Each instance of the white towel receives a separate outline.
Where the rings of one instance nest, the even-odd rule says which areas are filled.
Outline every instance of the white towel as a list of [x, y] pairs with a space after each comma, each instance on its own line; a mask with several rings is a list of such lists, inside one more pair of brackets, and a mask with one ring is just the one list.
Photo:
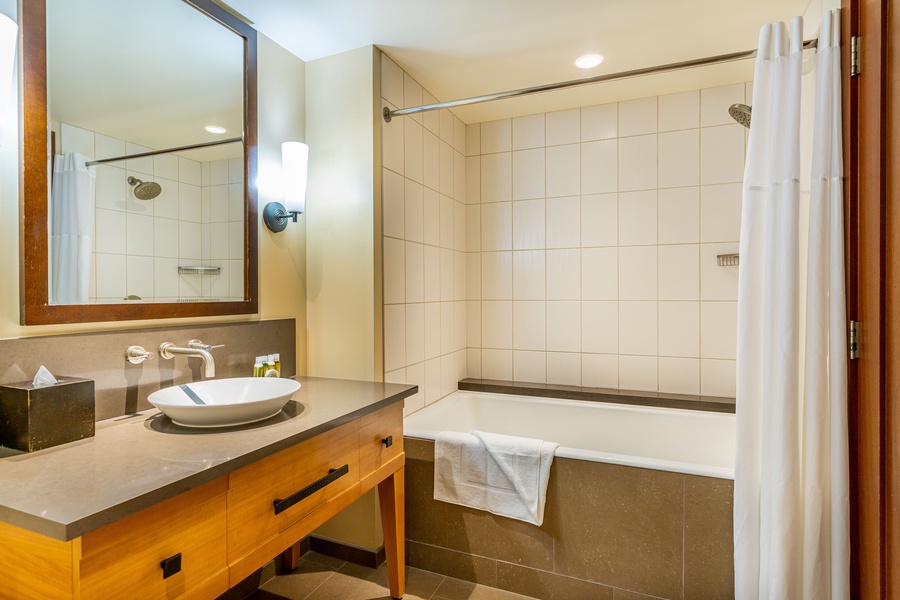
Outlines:
[[495, 514], [528, 522], [540, 526], [543, 520], [550, 469], [558, 444], [535, 439], [473, 431], [469, 433], [439, 432], [435, 444], [434, 499], [487, 511]]

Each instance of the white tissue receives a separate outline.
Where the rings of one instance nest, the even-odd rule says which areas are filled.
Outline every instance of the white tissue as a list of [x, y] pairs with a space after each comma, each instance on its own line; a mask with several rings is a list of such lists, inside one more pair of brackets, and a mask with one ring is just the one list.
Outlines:
[[37, 372], [33, 380], [33, 387], [43, 387], [56, 384], [59, 381], [42, 365]]

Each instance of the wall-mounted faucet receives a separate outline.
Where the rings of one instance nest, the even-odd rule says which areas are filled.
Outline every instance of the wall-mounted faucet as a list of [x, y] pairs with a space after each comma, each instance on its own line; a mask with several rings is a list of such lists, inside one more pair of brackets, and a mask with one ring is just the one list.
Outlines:
[[175, 355], [198, 356], [202, 358], [205, 368], [205, 377], [210, 378], [215, 377], [215, 361], [211, 353], [212, 348], [223, 347], [219, 345], [214, 346], [205, 344], [199, 340], [195, 339], [188, 342], [186, 348], [176, 347], [172, 342], [164, 342], [159, 347], [159, 356], [164, 359], [172, 359]]

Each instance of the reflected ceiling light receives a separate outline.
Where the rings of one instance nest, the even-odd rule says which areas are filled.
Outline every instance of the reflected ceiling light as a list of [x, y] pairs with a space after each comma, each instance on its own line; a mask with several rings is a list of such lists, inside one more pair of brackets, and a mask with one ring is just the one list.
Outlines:
[[223, 134], [227, 132], [227, 131], [224, 127], [212, 125], [209, 125], [205, 127], [206, 132], [207, 131], [214, 134]]
[[285, 230], [289, 218], [296, 223], [298, 215], [305, 211], [305, 198], [307, 183], [308, 157], [309, 149], [306, 144], [294, 141], [282, 143], [282, 173], [284, 185], [284, 192], [285, 206], [278, 202], [270, 202], [263, 208], [263, 221], [272, 232], [276, 233]]
[[575, 63], [578, 68], [585, 69], [590, 69], [599, 66], [603, 60], [603, 56], [596, 54], [586, 54], [576, 59]]

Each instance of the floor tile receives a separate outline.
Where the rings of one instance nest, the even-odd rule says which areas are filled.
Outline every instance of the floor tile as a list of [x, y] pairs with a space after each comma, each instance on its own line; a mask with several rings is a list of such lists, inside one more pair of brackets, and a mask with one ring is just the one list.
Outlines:
[[530, 597], [457, 579], [448, 577], [441, 584], [433, 596], [433, 600], [532, 600]]

